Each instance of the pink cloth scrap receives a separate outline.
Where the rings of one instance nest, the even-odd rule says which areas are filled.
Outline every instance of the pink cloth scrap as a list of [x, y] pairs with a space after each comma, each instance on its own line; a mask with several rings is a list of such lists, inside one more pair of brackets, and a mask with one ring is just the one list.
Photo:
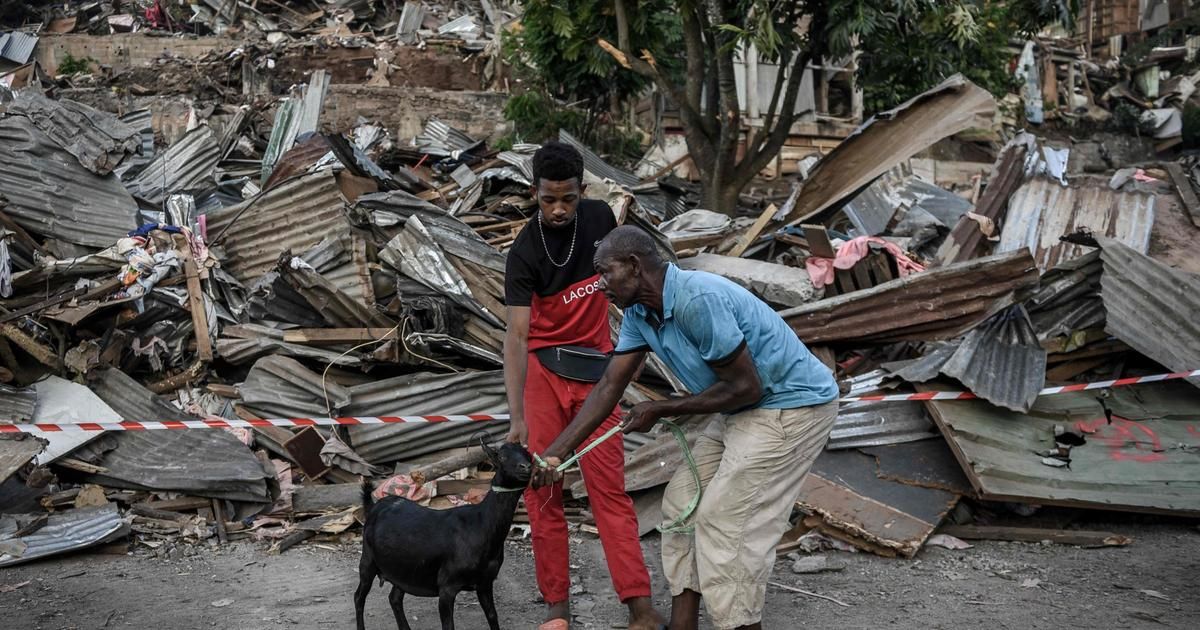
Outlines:
[[904, 277], [912, 273], [924, 271], [924, 267], [906, 256], [903, 250], [895, 244], [878, 237], [870, 236], [862, 236], [843, 243], [839, 248], [835, 258], [811, 256], [806, 260], [805, 265], [815, 288], [820, 289], [833, 283], [836, 269], [849, 270], [870, 253], [869, 245], [873, 243], [881, 246], [893, 256], [896, 261], [900, 276]]

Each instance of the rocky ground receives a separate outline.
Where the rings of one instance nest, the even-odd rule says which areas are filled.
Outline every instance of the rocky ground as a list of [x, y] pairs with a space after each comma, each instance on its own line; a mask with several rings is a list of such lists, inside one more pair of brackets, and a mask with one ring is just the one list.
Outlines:
[[[825, 552], [829, 564], [845, 566], [841, 571], [796, 575], [788, 558], [778, 560], [771, 581], [832, 597], [849, 606], [770, 587], [765, 628], [972, 628], [985, 624], [990, 629], [1200, 627], [1200, 598], [1195, 596], [1196, 575], [1200, 574], [1200, 531], [1193, 523], [1148, 524], [1142, 519], [1112, 523], [1086, 523], [1088, 529], [1103, 529], [1136, 538], [1129, 547], [1090, 549], [1045, 544], [981, 542], [966, 551], [926, 548], [914, 560], [891, 560], [864, 554]], [[215, 548], [185, 545], [153, 552], [143, 547], [129, 554], [82, 553], [0, 570], [0, 627], [28, 630], [135, 628], [209, 629], [352, 628], [358, 545], [354, 543], [308, 543], [279, 555], [267, 555], [265, 544], [242, 542]], [[612, 593], [598, 540], [580, 533], [573, 547], [575, 628], [624, 628], [624, 612]], [[513, 539], [496, 593], [503, 628], [533, 628], [540, 619], [529, 542]], [[375, 588], [368, 600], [367, 629], [395, 628], [384, 589]], [[439, 627], [435, 599], [408, 598], [409, 621], [415, 629]], [[487, 628], [473, 593], [460, 596], [455, 615], [460, 629]], [[643, 542], [652, 568], [656, 602], [664, 611], [669, 597], [659, 566], [657, 538]]]

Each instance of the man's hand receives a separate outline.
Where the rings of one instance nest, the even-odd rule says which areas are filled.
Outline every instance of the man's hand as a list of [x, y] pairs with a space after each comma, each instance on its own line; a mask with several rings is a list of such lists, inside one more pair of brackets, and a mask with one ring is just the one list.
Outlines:
[[527, 426], [524, 421], [515, 418], [510, 420], [510, 428], [506, 437], [506, 442], [519, 444], [526, 448], [528, 444], [528, 431]]
[[535, 467], [532, 483], [533, 487], [538, 488], [552, 485], [558, 482], [563, 478], [563, 474], [556, 469], [562, 464], [561, 458], [551, 456], [547, 456], [542, 459], [546, 464], [543, 468], [540, 464]]
[[661, 418], [665, 415], [662, 411], [660, 401], [647, 401], [635, 405], [628, 413], [623, 423], [624, 428], [623, 432], [627, 434], [634, 432], [645, 433]]

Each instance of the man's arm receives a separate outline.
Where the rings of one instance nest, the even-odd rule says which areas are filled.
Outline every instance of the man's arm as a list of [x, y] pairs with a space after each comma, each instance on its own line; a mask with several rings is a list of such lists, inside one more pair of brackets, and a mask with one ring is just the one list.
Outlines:
[[[612, 357], [604, 373], [588, 395], [576, 416], [542, 454], [543, 460], [552, 468], [560, 464], [563, 459], [599, 427], [610, 414], [645, 358], [645, 350], [618, 354]], [[556, 480], [549, 470], [539, 470], [534, 485], [548, 485]]]
[[717, 378], [716, 382], [698, 394], [672, 399], [639, 403], [628, 413], [624, 423], [626, 433], [648, 431], [660, 418], [694, 414], [721, 413], [734, 411], [752, 405], [762, 398], [762, 385], [749, 351], [743, 346], [731, 360], [720, 365], [711, 366]]
[[510, 416], [510, 429], [506, 441], [526, 445], [528, 438], [528, 433], [524, 415], [524, 393], [527, 375], [528, 359], [528, 339], [530, 319], [530, 306], [507, 306], [507, 326], [504, 347], [504, 377]]

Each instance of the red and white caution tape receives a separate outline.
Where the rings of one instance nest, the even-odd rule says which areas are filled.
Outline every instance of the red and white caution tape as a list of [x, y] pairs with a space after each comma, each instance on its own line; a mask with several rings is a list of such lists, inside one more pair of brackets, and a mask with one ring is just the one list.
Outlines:
[[[249, 420], [216, 418], [188, 421], [138, 421], [69, 423], [58, 424], [40, 423], [0, 424], [0, 433], [38, 433], [163, 430], [219, 428], [290, 427], [419, 423], [504, 421], [509, 419], [509, 414], [473, 414], [469, 415], [445, 415], [274, 419], [255, 419]], [[1137, 377], [1045, 388], [1039, 392], [1039, 396], [1126, 386], [1145, 383], [1196, 377], [1200, 377], [1200, 370]], [[840, 402], [879, 402], [977, 399], [976, 395], [969, 392], [923, 392], [914, 394], [876, 395], [842, 398]]]
[[476, 414], [472, 415], [360, 417], [272, 419], [253, 419], [249, 420], [216, 418], [187, 421], [137, 421], [51, 424], [0, 424], [0, 433], [34, 433], [116, 431], [168, 430], [177, 429], [280, 427], [330, 426], [343, 425], [351, 426], [362, 425], [409, 423], [480, 422], [510, 419], [508, 414]]
[[[1137, 384], [1195, 377], [1200, 377], [1200, 369], [1191, 371], [1127, 378], [1044, 388], [1039, 392], [1038, 396], [1126, 386]], [[979, 398], [975, 394], [968, 392], [931, 392], [910, 394], [884, 395], [873, 395], [842, 398], [840, 402], [883, 402], [945, 400], [969, 400]]]

